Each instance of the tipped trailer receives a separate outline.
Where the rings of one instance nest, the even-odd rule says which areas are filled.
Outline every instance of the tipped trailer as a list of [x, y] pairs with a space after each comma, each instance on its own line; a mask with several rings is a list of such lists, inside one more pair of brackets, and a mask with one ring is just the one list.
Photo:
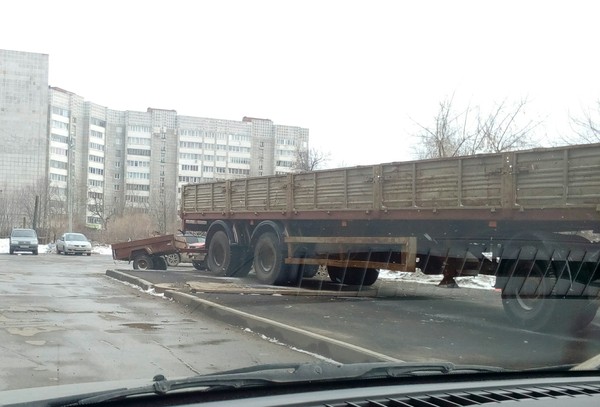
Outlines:
[[245, 276], [253, 268], [258, 280], [266, 284], [284, 284], [315, 275], [319, 266], [326, 266], [331, 280], [345, 284], [368, 285], [375, 283], [380, 269], [412, 271], [418, 268], [427, 274], [443, 274], [442, 283], [452, 284], [456, 276], [483, 274], [495, 275], [507, 314], [519, 326], [536, 329], [548, 328], [560, 320], [568, 320], [579, 327], [587, 325], [596, 314], [600, 279], [600, 247], [583, 236], [582, 231], [600, 232], [600, 144], [573, 146], [382, 164], [183, 185], [181, 199], [181, 216], [184, 230], [206, 232], [206, 264], [209, 270], [228, 276]]
[[192, 263], [196, 269], [200, 269], [204, 268], [204, 249], [199, 249], [189, 248], [185, 237], [173, 235], [160, 235], [148, 238], [111, 244], [113, 259], [123, 261], [133, 262], [133, 268], [137, 270], [148, 270], [152, 269], [161, 270], [167, 270], [167, 260], [165, 256], [178, 253], [187, 253], [195, 258]]

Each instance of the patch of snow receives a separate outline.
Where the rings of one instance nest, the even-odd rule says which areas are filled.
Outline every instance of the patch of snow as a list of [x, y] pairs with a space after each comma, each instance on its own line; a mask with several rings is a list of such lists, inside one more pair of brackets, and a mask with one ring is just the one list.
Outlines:
[[164, 293], [157, 293], [154, 288], [150, 288], [147, 290], [145, 290], [141, 287], [137, 285], [110, 277], [108, 277], [113, 279], [113, 280], [135, 289], [141, 292], [167, 300], [172, 301], [172, 299], [168, 297], [165, 296]]
[[92, 253], [97, 254], [104, 255], [108, 255], [112, 256], [112, 249], [110, 245], [93, 245], [92, 249]]
[[[108, 255], [112, 256], [112, 250], [110, 245], [94, 245], [92, 249], [92, 253], [102, 255]], [[46, 245], [38, 244], [38, 253], [56, 253], [54, 242]], [[0, 254], [9, 253], [9, 238], [0, 239]]]
[[277, 339], [269, 337], [263, 334], [259, 334], [248, 328], [243, 328], [243, 331], [249, 333], [257, 335], [262, 339], [274, 344], [285, 347], [291, 350], [301, 353], [309, 355], [315, 358], [331, 364], [337, 365], [341, 365], [341, 363], [329, 358], [327, 358], [318, 354], [300, 349], [286, 344], [281, 342]]
[[[404, 272], [385, 270], [380, 270], [379, 279], [387, 281], [402, 281], [426, 284], [437, 285], [442, 279], [442, 275], [427, 275], [417, 269], [415, 272]], [[483, 275], [476, 276], [456, 277], [455, 280], [460, 287], [494, 290], [495, 276]]]
[[[401, 272], [386, 270], [380, 270], [379, 279], [389, 281], [405, 281], [426, 284], [437, 285], [442, 279], [442, 275], [427, 275], [418, 270], [414, 273], [410, 272]], [[494, 290], [495, 276], [480, 275], [471, 277], [457, 277], [455, 279], [460, 287]], [[94, 245], [92, 251], [95, 254], [112, 256], [112, 250], [110, 245]], [[48, 245], [39, 245], [39, 253], [55, 253], [55, 247], [53, 243]], [[9, 253], [9, 238], [0, 239], [0, 253]]]

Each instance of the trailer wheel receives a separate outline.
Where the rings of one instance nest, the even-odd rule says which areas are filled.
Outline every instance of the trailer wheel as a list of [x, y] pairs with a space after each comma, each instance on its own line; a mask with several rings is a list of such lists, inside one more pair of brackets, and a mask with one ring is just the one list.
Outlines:
[[596, 301], [588, 300], [584, 300], [588, 303], [583, 306], [584, 307], [579, 306], [574, 313], [570, 327], [572, 331], [578, 331], [586, 327], [595, 319], [599, 306]]
[[206, 262], [209, 270], [212, 272], [222, 275], [226, 275], [231, 261], [231, 247], [226, 233], [222, 231], [218, 231], [210, 238]]
[[548, 330], [559, 326], [554, 325], [559, 307], [558, 301], [564, 302], [564, 299], [550, 298], [550, 294], [556, 283], [556, 278], [552, 275], [546, 275], [538, 263], [524, 262], [520, 269], [515, 270], [514, 274], [507, 283], [502, 292], [502, 301], [505, 312], [510, 320], [516, 325], [522, 328], [534, 330]]
[[192, 260], [192, 264], [195, 269], [198, 270], [204, 270], [206, 267], [205, 262], [200, 260]]
[[370, 286], [374, 284], [378, 278], [379, 273], [378, 269], [370, 268], [366, 269], [347, 267], [349, 268], [328, 266], [327, 268], [330, 278], [333, 282], [351, 285], [355, 285]]
[[248, 275], [253, 265], [253, 261], [252, 257], [248, 256], [247, 251], [239, 247], [235, 247], [237, 248], [232, 248], [232, 263], [230, 266], [230, 276], [240, 277], [244, 277]]
[[164, 256], [154, 256], [153, 259], [154, 266], [156, 270], [167, 270], [167, 262]]
[[153, 262], [151, 257], [145, 254], [139, 254], [134, 257], [133, 262], [133, 268], [137, 270], [148, 270], [153, 268]]
[[253, 266], [258, 280], [264, 284], [282, 284], [288, 281], [288, 274], [284, 262], [284, 256], [277, 237], [275, 233], [269, 232], [261, 234], [255, 245]]
[[[318, 273], [319, 269], [319, 264], [288, 264], [284, 266], [292, 283], [293, 282], [299, 284], [301, 283], [302, 279], [307, 278], [312, 278]], [[311, 257], [311, 253], [308, 248], [304, 247], [300, 247], [295, 250], [293, 256], [294, 258], [298, 258], [305, 259]]]
[[205, 258], [202, 262], [201, 269], [208, 268], [210, 271], [220, 275], [228, 276], [243, 277], [248, 274], [252, 266], [251, 260], [247, 258], [245, 249], [237, 245], [232, 246], [227, 235], [224, 231], [217, 231], [209, 241], [208, 252]]

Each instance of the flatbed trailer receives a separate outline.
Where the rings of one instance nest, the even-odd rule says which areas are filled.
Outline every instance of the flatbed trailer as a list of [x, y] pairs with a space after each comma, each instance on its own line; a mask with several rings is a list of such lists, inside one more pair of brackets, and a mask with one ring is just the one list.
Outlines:
[[[185, 239], [183, 236], [169, 235], [160, 235], [148, 238], [111, 244], [113, 259], [123, 261], [133, 262], [133, 268], [144, 270], [152, 269], [163, 270], [167, 270], [167, 262], [164, 256], [172, 254], [185, 252], [198, 256], [199, 261], [203, 260], [205, 249], [199, 249], [189, 248]], [[198, 268], [197, 263], [193, 261], [194, 267]]]
[[340, 283], [370, 285], [377, 280], [379, 269], [413, 271], [417, 268], [428, 274], [443, 274], [443, 283], [452, 284], [455, 276], [483, 273], [496, 275], [496, 286], [502, 290], [505, 309], [516, 323], [529, 328], [554, 324], [559, 310], [548, 306], [547, 298], [575, 297], [588, 300], [582, 320], [590, 321], [597, 310], [600, 246], [580, 236], [582, 231], [600, 232], [600, 143], [450, 158], [391, 163], [184, 185], [181, 198], [182, 230], [206, 232], [206, 264], [211, 271], [227, 275], [245, 276], [252, 267], [259, 280], [267, 284], [286, 284], [315, 274], [318, 266], [326, 266], [331, 279]]

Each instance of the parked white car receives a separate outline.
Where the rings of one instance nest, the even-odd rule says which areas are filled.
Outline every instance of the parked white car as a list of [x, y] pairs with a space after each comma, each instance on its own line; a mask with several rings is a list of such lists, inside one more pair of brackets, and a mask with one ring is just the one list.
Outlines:
[[85, 254], [89, 256], [91, 255], [92, 247], [91, 243], [86, 236], [80, 233], [66, 233], [56, 240], [56, 250], [57, 254]]

